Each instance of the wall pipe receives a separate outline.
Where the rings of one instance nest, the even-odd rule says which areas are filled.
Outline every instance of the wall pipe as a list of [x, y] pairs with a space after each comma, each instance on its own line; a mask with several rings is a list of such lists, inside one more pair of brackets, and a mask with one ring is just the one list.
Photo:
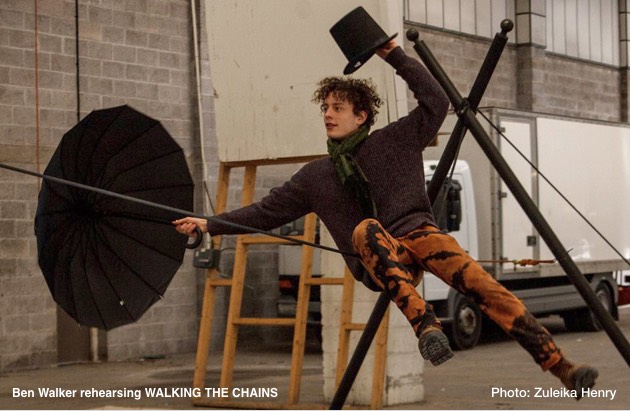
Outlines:
[[80, 64], [79, 25], [79, 1], [75, 0], [75, 38], [76, 60], [76, 91], [77, 113], [76, 111], [77, 118], [77, 122], [80, 122], [81, 119], [80, 114], [81, 107], [80, 102]]

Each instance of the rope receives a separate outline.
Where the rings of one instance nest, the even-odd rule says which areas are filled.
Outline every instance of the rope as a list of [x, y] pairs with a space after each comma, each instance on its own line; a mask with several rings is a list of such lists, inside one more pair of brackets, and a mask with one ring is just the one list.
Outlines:
[[477, 260], [477, 262], [482, 263], [510, 263], [524, 267], [525, 266], [535, 266], [541, 264], [552, 264], [558, 261], [554, 259], [546, 260], [525, 259], [517, 260], [501, 259], [499, 260]]

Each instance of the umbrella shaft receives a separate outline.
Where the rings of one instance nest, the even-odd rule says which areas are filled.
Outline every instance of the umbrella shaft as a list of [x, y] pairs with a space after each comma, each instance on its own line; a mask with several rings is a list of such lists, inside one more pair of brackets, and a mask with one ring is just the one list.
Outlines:
[[271, 232], [258, 229], [207, 216], [149, 201], [99, 188], [52, 176], [47, 175], [0, 163], [0, 168], [2, 168], [20, 173], [37, 177], [50, 181], [97, 193], [127, 201], [133, 202], [179, 214], [183, 216], [191, 216], [204, 219], [220, 221], [223, 224], [254, 233], [262, 234], [299, 244], [304, 245], [353, 257], [360, 258], [358, 254], [346, 252], [333, 248], [291, 237], [285, 236]]

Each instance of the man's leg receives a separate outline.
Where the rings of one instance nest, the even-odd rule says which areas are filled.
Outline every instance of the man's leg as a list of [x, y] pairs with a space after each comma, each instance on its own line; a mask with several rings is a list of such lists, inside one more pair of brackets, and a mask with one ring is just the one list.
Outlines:
[[381, 289], [385, 290], [410, 323], [419, 339], [419, 347], [423, 358], [430, 361], [434, 365], [439, 365], [453, 356], [446, 337], [441, 330], [441, 326], [430, 306], [422, 299], [415, 288], [420, 280], [421, 271], [415, 269], [411, 270], [407, 267], [413, 264], [417, 266], [405, 247], [387, 233], [376, 220], [368, 219], [359, 224], [355, 229], [353, 235], [354, 246], [361, 256], [364, 266], [374, 281]]
[[522, 302], [500, 284], [461, 248], [455, 239], [431, 226], [426, 226], [398, 240], [405, 245], [423, 269], [431, 272], [462, 293], [473, 298], [480, 308], [484, 312], [504, 330], [521, 344], [541, 367], [544, 371], [549, 370], [560, 379], [568, 388], [578, 390], [581, 396], [581, 388], [593, 387], [598, 372], [590, 367], [576, 367], [564, 358], [549, 332], [529, 313]]

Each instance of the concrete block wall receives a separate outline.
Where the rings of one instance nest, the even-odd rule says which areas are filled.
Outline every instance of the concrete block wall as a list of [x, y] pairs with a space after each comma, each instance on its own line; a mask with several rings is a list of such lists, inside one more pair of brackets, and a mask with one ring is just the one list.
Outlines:
[[[626, 69], [577, 59], [547, 52], [540, 46], [529, 44], [517, 45], [510, 43], [506, 46], [485, 93], [480, 106], [492, 106], [505, 108], [529, 110], [537, 112], [610, 121], [627, 121], [628, 115], [627, 91], [623, 87]], [[413, 23], [406, 23], [405, 28], [416, 28], [420, 33], [420, 39], [424, 40], [463, 97], [468, 95], [490, 45], [491, 40], [476, 37], [460, 35]], [[406, 42], [406, 51], [411, 55], [418, 57], [410, 44]], [[508, 36], [515, 37], [515, 33], [511, 32]]]
[[[94, 108], [127, 104], [160, 121], [178, 143], [183, 147], [194, 176], [199, 180], [200, 175], [191, 156], [195, 145], [199, 144], [194, 132], [197, 122], [196, 89], [192, 41], [190, 2], [186, 1], [141, 1], [137, 2], [101, 2], [86, 4], [79, 11], [80, 22], [81, 90], [81, 110], [86, 112]], [[136, 323], [108, 332], [106, 336], [107, 360], [124, 360], [150, 356], [192, 351], [196, 348], [197, 328], [197, 283], [189, 252], [182, 266], [173, 279], [162, 300], [157, 303]]]
[[[79, 30], [80, 112], [77, 116], [77, 79], [76, 75], [75, 2], [71, 0], [39, 0], [37, 12], [38, 54], [35, 53], [35, 1], [0, 1], [0, 154], [0, 161], [34, 171], [43, 171], [63, 134], [94, 109], [127, 104], [159, 120], [183, 148], [196, 183], [196, 210], [201, 212], [204, 193], [200, 185], [204, 158], [207, 166], [209, 195], [214, 200], [218, 164], [214, 122], [212, 81], [209, 77], [208, 54], [204, 29], [200, 31], [201, 85], [202, 108], [201, 119], [198, 112], [190, 0], [92, 0], [79, 2]], [[38, 190], [37, 179], [0, 169], [0, 370], [37, 367], [57, 363], [57, 310], [38, 266], [33, 225]], [[188, 252], [180, 270], [171, 283], [163, 299], [157, 303], [137, 323], [99, 335], [101, 357], [111, 360], [135, 359], [139, 357], [195, 351], [198, 319], [203, 295], [203, 271], [192, 268], [192, 252]], [[265, 290], [275, 291], [274, 250], [262, 250], [250, 266], [250, 278], [260, 282]], [[216, 312], [218, 326], [213, 329], [214, 347], [218, 349], [222, 342], [227, 294], [220, 290]], [[260, 191], [267, 191], [291, 173], [285, 171], [260, 171]], [[204, 25], [205, 2], [198, 2], [197, 23]], [[262, 304], [265, 310], [271, 310], [271, 295]], [[234, 198], [239, 189], [237, 180], [232, 188]], [[260, 295], [253, 293], [246, 297], [258, 301]], [[35, 67], [36, 57], [39, 88], [35, 87], [36, 72]], [[205, 137], [202, 145], [199, 135], [202, 126]], [[40, 118], [38, 129], [36, 120], [37, 110]]]
[[[62, 74], [53, 71], [60, 61], [52, 56], [61, 49], [61, 37], [54, 34], [62, 24], [58, 16], [41, 17], [38, 22], [42, 33], [39, 56], [41, 89], [40, 94], [41, 111], [39, 140], [41, 144], [40, 151], [36, 150], [35, 106], [34, 33], [35, 20], [32, 2], [0, 2], [0, 108], [0, 161], [9, 164], [34, 171], [38, 170], [37, 157], [49, 158], [52, 153], [50, 146], [56, 133], [68, 124], [66, 117], [72, 113], [64, 109], [65, 95]], [[33, 218], [36, 207], [38, 184], [34, 178], [0, 169], [0, 370], [40, 366], [56, 361], [57, 352], [56, 329], [56, 309], [36, 262], [36, 246], [33, 234]]]
[[574, 60], [553, 55], [548, 55], [545, 63], [545, 93], [546, 97], [545, 104], [549, 112], [556, 114], [611, 121], [623, 121], [627, 114], [622, 112], [621, 104], [622, 98], [620, 91], [620, 79], [621, 73], [619, 69], [604, 65], [579, 63]]
[[[463, 97], [468, 96], [487, 52], [490, 43], [488, 39], [477, 37], [456, 35], [451, 33], [415, 24], [405, 24], [405, 31], [411, 27], [419, 31], [420, 39], [424, 41], [457, 89]], [[495, 105], [507, 108], [516, 108], [517, 100], [517, 90], [515, 83], [518, 68], [514, 48], [508, 45], [503, 53], [482, 100], [481, 106]], [[419, 59], [418, 55], [409, 41], [405, 40], [404, 47], [407, 54], [415, 58]], [[410, 104], [416, 103], [410, 94]]]

